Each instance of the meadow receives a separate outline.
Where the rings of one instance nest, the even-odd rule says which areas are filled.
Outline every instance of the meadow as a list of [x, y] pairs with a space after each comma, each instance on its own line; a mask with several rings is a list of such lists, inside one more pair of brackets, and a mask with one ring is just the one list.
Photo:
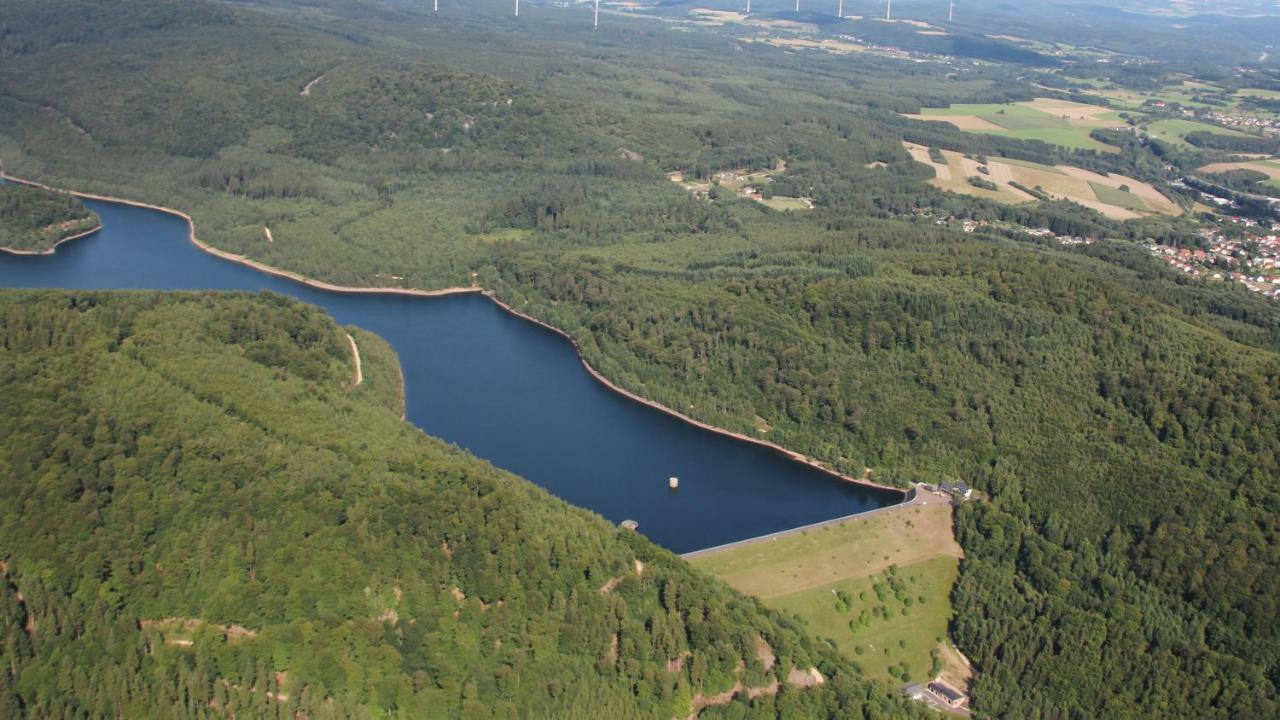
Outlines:
[[1266, 174], [1270, 179], [1265, 183], [1280, 190], [1280, 159], [1273, 158], [1271, 159], [1261, 159], [1244, 162], [1232, 162], [1216, 163], [1200, 168], [1202, 172], [1217, 173], [1228, 172], [1234, 170], [1250, 170]]
[[1280, 100], [1280, 90], [1273, 90], [1257, 88], [1245, 88], [1236, 92], [1237, 96], [1242, 97], [1254, 97], [1269, 100]]
[[1099, 89], [1096, 94], [1105, 97], [1115, 105], [1128, 109], [1139, 109], [1148, 101], [1162, 101], [1168, 103], [1174, 103], [1193, 108], [1209, 108], [1214, 106], [1196, 99], [1208, 93], [1216, 93], [1221, 92], [1220, 88], [1202, 83], [1187, 81], [1179, 84], [1171, 84], [1154, 91], [1140, 91], [1109, 84], [1104, 88]]
[[1096, 195], [1099, 201], [1103, 203], [1137, 212], [1143, 212], [1148, 210], [1147, 205], [1138, 197], [1128, 190], [1103, 184], [1095, 181], [1089, 181], [1089, 185]]
[[965, 676], [964, 667], [949, 667], [943, 659], [948, 653], [947, 628], [952, 611], [948, 596], [958, 572], [958, 561], [962, 553], [953, 536], [950, 504], [944, 499], [930, 497], [923, 503], [691, 559], [694, 565], [725, 580], [736, 589], [760, 598], [768, 606], [800, 617], [812, 635], [827, 642], [858, 663], [870, 677], [892, 683], [925, 680], [945, 670]]
[[1148, 135], [1182, 147], [1190, 147], [1189, 143], [1185, 140], [1186, 136], [1196, 132], [1205, 132], [1232, 137], [1249, 137], [1244, 133], [1220, 126], [1190, 120], [1178, 119], [1162, 119], [1147, 124], [1144, 128]]
[[869, 677], [891, 683], [921, 682], [935, 678], [943, 672], [942, 653], [949, 645], [946, 635], [951, 611], [948, 595], [958, 573], [958, 562], [955, 558], [939, 557], [906, 566], [897, 566], [873, 576], [849, 579], [775, 599], [769, 606], [802, 617], [809, 631], [820, 640], [830, 641], [844, 654], [854, 659]]

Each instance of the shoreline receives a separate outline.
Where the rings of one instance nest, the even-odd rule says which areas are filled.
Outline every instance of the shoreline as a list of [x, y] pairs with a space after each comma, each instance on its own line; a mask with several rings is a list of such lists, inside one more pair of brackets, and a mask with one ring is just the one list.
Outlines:
[[436, 297], [459, 294], [483, 293], [483, 289], [478, 287], [456, 287], [427, 291], [405, 288], [366, 287], [338, 285], [313, 279], [292, 271], [281, 269], [207, 244], [196, 238], [194, 220], [187, 213], [163, 206], [117, 197], [56, 188], [34, 181], [13, 176], [0, 170], [0, 179], [53, 191], [64, 192], [81, 198], [137, 207], [156, 211], [179, 217], [188, 224], [188, 240], [199, 249], [225, 260], [247, 266], [260, 272], [286, 279], [317, 289], [332, 292], [353, 294], [360, 293], [387, 294], [420, 297]]
[[[21, 250], [0, 246], [0, 252], [12, 255], [25, 256], [49, 256], [55, 254], [58, 247], [64, 243], [83, 238], [98, 232], [104, 227], [100, 219], [92, 228], [61, 239], [57, 241], [49, 248], [45, 250]], [[0, 178], [11, 179], [1, 173], [0, 173]]]
[[[901, 495], [896, 503], [869, 512], [897, 506], [909, 501], [911, 490], [877, 483], [868, 479], [855, 479], [825, 466], [819, 461], [775, 443], [711, 425], [621, 387], [607, 378], [590, 364], [576, 339], [567, 332], [544, 321], [516, 309], [496, 297], [493, 292], [477, 286], [444, 288], [431, 291], [412, 289], [343, 286], [312, 279], [298, 273], [281, 269], [246, 257], [210, 246], [197, 238], [193, 219], [187, 213], [163, 206], [115, 197], [55, 188], [38, 182], [12, 176], [0, 169], [0, 179], [54, 191], [67, 192], [77, 197], [138, 207], [177, 216], [187, 223], [189, 241], [198, 248], [221, 259], [247, 266], [261, 272], [329, 292], [354, 294], [363, 293], [398, 295], [416, 297], [441, 297], [465, 294], [480, 294], [511, 315], [551, 331], [568, 341], [587, 373], [607, 389], [632, 401], [668, 415], [700, 429], [774, 451], [840, 481], [881, 491], [888, 491]], [[402, 372], [402, 403], [406, 405], [404, 390]], [[863, 512], [826, 522], [845, 520]]]
[[633, 401], [664, 413], [701, 429], [777, 452], [795, 461], [845, 482], [876, 489], [900, 493], [904, 498], [893, 506], [903, 503], [912, 489], [889, 486], [865, 479], [855, 479], [825, 466], [819, 461], [771, 442], [715, 426], [693, 418], [653, 400], [645, 398], [614, 383], [590, 365], [577, 341], [569, 333], [548, 323], [513, 308], [487, 290], [484, 295], [505, 311], [519, 318], [542, 327], [562, 337], [570, 343], [584, 368], [595, 380], [610, 390]]

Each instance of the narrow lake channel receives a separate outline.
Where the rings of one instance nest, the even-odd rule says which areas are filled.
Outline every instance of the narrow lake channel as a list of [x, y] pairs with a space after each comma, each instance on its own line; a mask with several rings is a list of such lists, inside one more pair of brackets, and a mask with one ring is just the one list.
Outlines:
[[[521, 475], [567, 501], [596, 512], [614, 522], [633, 518], [643, 534], [678, 554], [884, 507], [901, 501], [900, 493], [844, 482], [768, 449], [701, 429], [609, 391], [584, 371], [571, 344], [554, 333], [508, 314], [482, 295], [465, 295], [434, 298], [326, 292], [212, 256], [189, 243], [186, 221], [162, 212], [115, 203], [85, 201], [104, 221], [103, 231], [63, 245], [51, 256], [15, 256], [0, 252], [0, 288], [32, 288], [273, 291], [325, 308], [338, 322], [368, 329], [387, 339], [400, 355], [406, 382], [407, 419], [427, 433], [464, 448], [499, 467]], [[679, 489], [667, 487], [671, 476], [679, 477]]]

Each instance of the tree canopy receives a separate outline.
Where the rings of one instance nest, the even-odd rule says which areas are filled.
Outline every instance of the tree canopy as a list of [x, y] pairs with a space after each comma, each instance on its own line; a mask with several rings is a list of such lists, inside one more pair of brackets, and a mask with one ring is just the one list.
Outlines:
[[[366, 379], [357, 388], [345, 333], [319, 310], [278, 296], [0, 291], [0, 643], [0, 715], [7, 717], [406, 717], [685, 717], [693, 700], [742, 685], [783, 689], [751, 704], [752, 717], [923, 717], [923, 711], [868, 685], [853, 665], [807, 637], [795, 623], [769, 612], [645, 540], [403, 424], [387, 385], [398, 391], [393, 354], [372, 335], [361, 334]], [[791, 670], [818, 667], [828, 682], [804, 691], [787, 683]], [[756, 655], [763, 640], [778, 659], [767, 669]]]

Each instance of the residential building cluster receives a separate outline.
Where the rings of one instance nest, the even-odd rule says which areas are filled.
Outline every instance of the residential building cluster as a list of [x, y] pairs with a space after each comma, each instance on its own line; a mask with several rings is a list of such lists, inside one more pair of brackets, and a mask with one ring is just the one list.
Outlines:
[[1201, 116], [1216, 123], [1233, 128], [1280, 132], [1280, 117], [1273, 116], [1264, 117], [1234, 112], [1212, 111]]
[[1172, 267], [1186, 274], [1215, 280], [1239, 282], [1254, 291], [1280, 300], [1280, 236], [1275, 228], [1265, 228], [1251, 221], [1233, 220], [1246, 228], [1240, 236], [1229, 236], [1218, 228], [1206, 228], [1197, 233], [1208, 249], [1150, 244], [1147, 248]]
[[1169, 102], [1161, 100], [1149, 100], [1144, 104], [1144, 109], [1160, 112], [1173, 112], [1187, 118], [1193, 118], [1233, 129], [1260, 130], [1266, 133], [1280, 133], [1280, 116], [1267, 113], [1252, 113], [1238, 109], [1223, 110], [1210, 108], [1188, 106], [1177, 102]]

